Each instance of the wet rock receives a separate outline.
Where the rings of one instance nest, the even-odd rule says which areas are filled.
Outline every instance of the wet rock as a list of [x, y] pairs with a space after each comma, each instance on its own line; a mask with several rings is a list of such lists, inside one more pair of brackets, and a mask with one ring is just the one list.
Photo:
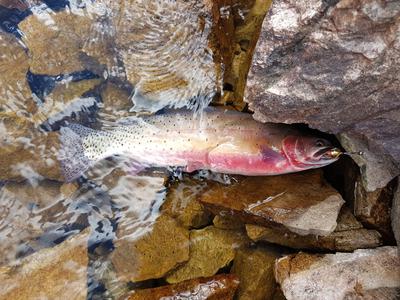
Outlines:
[[395, 190], [392, 205], [391, 215], [391, 219], [392, 229], [398, 246], [400, 247], [400, 177], [398, 177], [397, 180], [397, 186]]
[[0, 113], [0, 131], [2, 134], [2, 139], [0, 143], [0, 180], [9, 180], [40, 179], [43, 177], [62, 181], [64, 179], [61, 170], [58, 160], [58, 152], [60, 148], [59, 136], [57, 132], [41, 132], [33, 129], [33, 125], [22, 118], [17, 117], [12, 114], [8, 114]]
[[23, 0], [0, 0], [0, 6], [4, 6], [4, 7], [12, 9], [15, 8], [22, 11], [23, 10], [27, 9], [30, 6]]
[[188, 179], [176, 181], [170, 185], [166, 199], [161, 208], [161, 211], [178, 220], [184, 227], [191, 228], [200, 228], [211, 223], [211, 215], [198, 200], [199, 197], [206, 187], [206, 185], [199, 181]]
[[113, 1], [103, 0], [111, 11], [109, 15], [112, 25], [115, 31], [116, 46], [123, 61], [128, 80], [136, 87], [132, 99], [135, 111], [156, 111], [165, 106], [180, 107], [189, 105], [194, 101], [200, 105], [208, 104], [215, 92], [221, 84], [220, 65], [214, 62], [213, 51], [209, 46], [209, 37], [212, 26], [212, 3], [204, 1], [175, 1], [171, 2], [147, 1]]
[[330, 250], [343, 251], [353, 251], [362, 248], [374, 248], [382, 245], [382, 239], [380, 234], [374, 230], [369, 230], [362, 227], [362, 224], [357, 221], [348, 209], [343, 209], [338, 219], [338, 224], [334, 232], [326, 236], [310, 235], [302, 236], [282, 228], [272, 226], [266, 227], [250, 224], [246, 224], [246, 230], [249, 237], [254, 241], [264, 241], [298, 249]]
[[234, 216], [227, 215], [223, 216], [219, 215], [216, 215], [213, 220], [213, 223], [215, 227], [223, 229], [243, 229], [244, 227], [244, 225], [242, 221], [238, 219]]
[[37, 74], [57, 75], [70, 73], [86, 69], [82, 59], [82, 48], [86, 39], [90, 36], [92, 19], [82, 10], [80, 15], [67, 11], [62, 11], [54, 13], [50, 10], [46, 9], [46, 6], [39, 6], [33, 9], [33, 14], [29, 16], [19, 23], [19, 27], [22, 32], [22, 37], [23, 41], [29, 50], [29, 63], [31, 72]]
[[58, 298], [71, 299], [86, 299], [87, 293], [87, 268], [88, 260], [87, 251], [88, 233], [86, 231], [72, 237], [53, 248], [42, 250], [23, 259], [12, 265], [0, 268], [0, 277], [2, 284], [2, 289], [0, 292], [0, 299], [28, 299], [41, 298], [54, 299]]
[[115, 242], [115, 249], [112, 254], [111, 259], [120, 280], [137, 282], [155, 278], [161, 278], [168, 272], [189, 259], [189, 233], [187, 229], [179, 226], [175, 220], [162, 214], [155, 222], [139, 229], [148, 231], [144, 233], [138, 233], [138, 228], [136, 228], [136, 232], [129, 234], [129, 228], [118, 228], [117, 233], [117, 239]]
[[57, 85], [50, 94], [45, 97], [44, 101], [45, 102], [38, 106], [38, 110], [32, 118], [32, 119], [36, 126], [41, 124], [46, 121], [51, 124], [64, 118], [70, 116], [74, 113], [79, 113], [84, 108], [88, 108], [95, 105], [96, 101], [93, 97], [84, 97], [83, 94], [91, 90], [102, 81], [99, 79], [92, 79], [90, 80], [83, 80], [75, 82], [63, 82]]
[[317, 255], [301, 253], [284, 257], [278, 260], [275, 267], [275, 276], [283, 291], [285, 296], [289, 300], [294, 299], [298, 300], [305, 299], [371, 299], [363, 295], [376, 294], [387, 288], [391, 289], [400, 287], [400, 266], [396, 247], [382, 247], [374, 249], [370, 249], [358, 250], [352, 253], [341, 253], [321, 255]]
[[273, 1], [256, 0], [251, 1], [215, 1], [216, 7], [214, 14], [218, 16], [214, 20], [215, 36], [216, 42], [221, 44], [221, 53], [225, 67], [224, 74], [224, 85], [221, 97], [213, 102], [234, 105], [236, 109], [241, 110], [246, 106], [243, 100], [244, 91], [246, 86], [246, 80], [249, 69], [251, 65], [252, 57], [259, 35], [264, 17]]
[[315, 171], [279, 176], [255, 177], [238, 177], [236, 182], [228, 186], [218, 183], [211, 183], [208, 189], [203, 194], [200, 201], [209, 209], [216, 214], [233, 214], [244, 222], [268, 226], [273, 225], [281, 225], [301, 235], [311, 234], [326, 235], [332, 232], [336, 226], [336, 221], [340, 208], [344, 202], [339, 193], [337, 192], [323, 180], [321, 171]]
[[194, 278], [211, 276], [216, 274], [218, 270], [228, 265], [234, 258], [237, 249], [244, 246], [249, 243], [249, 242], [245, 235], [239, 231], [218, 229], [212, 226], [210, 226], [200, 230], [192, 230], [190, 233], [190, 257], [188, 262], [170, 273], [166, 278], [168, 283], [175, 283]]
[[102, 88], [101, 93], [101, 97], [102, 101], [100, 113], [99, 113], [102, 120], [115, 121], [123, 117], [130, 116], [129, 111], [132, 107], [132, 102], [130, 98], [132, 92], [130, 88], [110, 82], [107, 82]]
[[236, 298], [242, 300], [248, 299], [249, 300], [271, 300], [275, 292], [276, 284], [273, 271], [275, 260], [278, 256], [277, 252], [271, 249], [263, 247], [254, 248], [240, 249], [236, 254], [231, 272], [235, 274], [239, 277], [240, 283]]
[[394, 190], [394, 182], [389, 184], [387, 187], [370, 192], [367, 192], [364, 187], [362, 182], [359, 179], [356, 183], [355, 191], [354, 212], [355, 216], [364, 224], [370, 228], [373, 228], [379, 231], [388, 240], [393, 239], [393, 235], [391, 227], [390, 209], [391, 208]]
[[29, 67], [28, 56], [22, 44], [18, 41], [16, 37], [8, 33], [0, 32], [0, 52], [2, 55], [0, 70], [0, 112], [13, 112], [18, 113], [19, 116], [25, 115], [26, 116], [35, 111], [35, 104], [26, 77]]
[[24, 243], [38, 237], [55, 224], [53, 223], [47, 223], [43, 218], [47, 209], [64, 199], [64, 195], [60, 194], [60, 182], [47, 181], [36, 182], [32, 184], [28, 182], [20, 183], [14, 183], [10, 182], [4, 185], [0, 190], [0, 214], [1, 218], [0, 227], [0, 234], [2, 242], [0, 246], [0, 252], [3, 253], [0, 262], [1, 265], [14, 261], [21, 253], [24, 247]]
[[312, 6], [308, 3], [290, 0], [274, 1], [264, 23], [253, 60], [246, 91], [246, 100], [255, 112], [254, 118], [264, 122], [306, 123], [320, 130], [337, 134], [342, 134], [361, 143], [362, 148], [344, 145], [347, 151], [358, 151], [369, 150], [365, 157], [355, 158], [368, 182], [367, 190], [372, 191], [383, 187], [400, 172], [399, 107], [399, 87], [398, 77], [400, 54], [400, 40], [398, 35], [400, 6], [398, 1], [361, 0], [353, 1], [314, 1]]
[[177, 299], [186, 298], [190, 299], [194, 298], [203, 300], [210, 299], [217, 299], [226, 300], [233, 299], [234, 294], [239, 284], [238, 278], [232, 274], [220, 274], [212, 277], [192, 279], [175, 284], [149, 289], [137, 290], [126, 299], [131, 300], [158, 299], [170, 298]]

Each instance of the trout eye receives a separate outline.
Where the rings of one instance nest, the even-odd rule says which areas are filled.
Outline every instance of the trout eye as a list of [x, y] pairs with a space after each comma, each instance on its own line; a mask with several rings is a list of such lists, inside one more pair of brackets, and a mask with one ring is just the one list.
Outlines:
[[315, 144], [317, 147], [321, 147], [325, 146], [325, 142], [322, 140], [317, 140]]

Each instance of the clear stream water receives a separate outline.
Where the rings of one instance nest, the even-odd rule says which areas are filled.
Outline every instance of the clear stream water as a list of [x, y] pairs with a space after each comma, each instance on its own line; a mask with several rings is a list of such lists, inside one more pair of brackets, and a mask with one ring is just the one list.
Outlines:
[[[88, 289], [87, 299], [117, 298], [133, 288], [157, 286], [163, 283], [160, 273], [144, 276], [142, 268], [154, 268], [148, 260], [142, 258], [148, 265], [138, 262], [129, 270], [138, 283], [126, 284], [127, 277], [120, 278], [119, 270], [113, 268], [111, 259], [116, 245], [123, 240], [132, 243], [152, 234], [153, 228], [160, 216], [166, 214], [162, 209], [171, 185], [177, 185], [169, 211], [176, 215], [192, 202], [188, 201], [202, 191], [202, 182], [210, 179], [229, 183], [229, 177], [200, 172], [195, 183], [177, 184], [185, 176], [178, 170], [146, 170], [143, 175], [132, 175], [129, 161], [120, 156], [102, 161], [73, 183], [66, 183], [47, 175], [57, 168], [58, 162], [42, 154], [44, 141], [68, 122], [77, 122], [89, 127], [98, 128], [112, 125], [122, 117], [133, 115], [138, 111], [154, 112], [166, 106], [179, 107], [185, 106], [203, 108], [221, 88], [221, 64], [216, 65], [209, 44], [212, 21], [210, 9], [197, 1], [8, 1], [0, 9], [1, 47], [0, 78], [2, 155], [11, 155], [12, 160], [2, 161], [2, 177], [0, 193], [0, 240], [1, 266], [12, 265], [21, 259], [62, 244], [66, 239], [90, 227], [91, 231], [88, 243], [89, 262], [83, 285], [72, 284], [74, 275], [66, 275], [65, 284], [73, 289]], [[182, 228], [201, 228], [213, 222], [210, 215], [201, 211], [197, 213], [204, 220]], [[5, 285], [15, 285], [22, 290], [31, 284], [19, 279]], [[120, 254], [123, 260], [136, 260], [133, 253]], [[179, 257], [165, 273], [181, 262]], [[48, 166], [45, 172], [36, 164]], [[81, 291], [75, 290], [71, 295], [78, 295]], [[96, 82], [85, 87], [86, 82]], [[45, 138], [39, 141], [38, 136]]]

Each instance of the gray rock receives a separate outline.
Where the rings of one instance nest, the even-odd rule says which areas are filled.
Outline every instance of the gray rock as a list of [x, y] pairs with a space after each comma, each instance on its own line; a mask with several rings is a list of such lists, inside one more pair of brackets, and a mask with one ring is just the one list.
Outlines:
[[400, 56], [400, 2], [387, 0], [327, 1], [311, 1], [280, 0], [274, 2], [271, 10], [265, 19], [249, 75], [248, 84], [245, 95], [251, 109], [255, 111], [254, 117], [262, 122], [307, 123], [312, 127], [328, 132], [341, 135], [346, 151], [365, 151], [365, 156], [354, 159], [361, 168], [368, 191], [383, 187], [400, 172], [400, 83], [398, 79]]
[[326, 300], [343, 299], [387, 299], [385, 298], [374, 298], [373, 295], [382, 295], [382, 293], [393, 295], [400, 286], [400, 265], [396, 247], [382, 247], [374, 249], [369, 249], [357, 250], [352, 253], [341, 253], [321, 255], [301, 253], [284, 257], [278, 260], [275, 266], [275, 276], [282, 289], [285, 296], [288, 300], [294, 299], [298, 300], [305, 299], [322, 299]]

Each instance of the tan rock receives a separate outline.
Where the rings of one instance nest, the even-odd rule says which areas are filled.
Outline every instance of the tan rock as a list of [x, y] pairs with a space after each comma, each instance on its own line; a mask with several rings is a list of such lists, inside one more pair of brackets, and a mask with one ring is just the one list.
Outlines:
[[196, 297], [196, 299], [213, 300], [228, 300], [233, 299], [234, 294], [239, 284], [238, 278], [232, 274], [220, 274], [212, 277], [192, 279], [175, 284], [154, 288], [141, 290], [137, 290], [126, 299], [130, 300], [161, 299], [167, 298], [170, 299], [178, 299], [192, 297]]
[[0, 113], [0, 132], [2, 132], [2, 139], [0, 142], [0, 180], [20, 180], [43, 177], [58, 180], [63, 180], [63, 176], [61, 170], [58, 159], [58, 152], [60, 148], [60, 144], [59, 137], [57, 132], [41, 132], [33, 130], [33, 125], [22, 118], [15, 116], [17, 115]]
[[168, 283], [175, 283], [190, 279], [215, 275], [219, 269], [223, 268], [233, 260], [237, 249], [244, 246], [249, 242], [245, 235], [241, 231], [225, 230], [216, 228], [212, 226], [210, 226], [200, 230], [192, 230], [190, 233], [190, 257], [188, 262], [170, 273], [166, 278]]
[[46, 121], [52, 123], [60, 120], [65, 117], [72, 115], [70, 114], [80, 112], [83, 107], [89, 107], [95, 105], [95, 99], [92, 97], [83, 97], [82, 95], [92, 89], [101, 82], [101, 79], [92, 79], [90, 80], [83, 80], [75, 82], [64, 82], [57, 85], [49, 95], [45, 97], [44, 103], [38, 107], [38, 111], [34, 115], [32, 119], [36, 126], [37, 126]]
[[232, 214], [244, 222], [268, 226], [273, 225], [281, 225], [296, 233], [303, 235], [311, 234], [326, 235], [332, 232], [336, 226], [336, 221], [340, 208], [344, 202], [339, 193], [324, 181], [320, 170], [280, 176], [254, 177], [238, 177], [234, 184], [227, 186], [217, 182], [211, 183], [208, 189], [199, 200], [215, 214]]
[[130, 115], [129, 110], [132, 108], [133, 104], [130, 98], [131, 94], [131, 90], [126, 87], [109, 82], [107, 82], [102, 88], [101, 93], [101, 97], [102, 101], [100, 113], [99, 113], [102, 120], [113, 121], [120, 119], [121, 117], [125, 117]]
[[379, 289], [392, 289], [400, 287], [400, 264], [396, 247], [387, 247], [372, 249], [368, 249], [358, 250], [352, 253], [341, 253], [321, 255], [317, 255], [301, 253], [284, 257], [278, 260], [275, 267], [275, 276], [283, 291], [285, 296], [289, 300], [294, 299], [298, 300], [305, 299], [370, 299], [367, 295], [380, 294]]
[[273, 271], [275, 260], [278, 256], [278, 253], [274, 250], [263, 247], [258, 247], [256, 248], [252, 248], [240, 249], [236, 254], [231, 272], [235, 274], [239, 277], [240, 283], [237, 295], [237, 300], [271, 300], [275, 292], [276, 284]]
[[24, 115], [28, 116], [30, 112], [34, 112], [36, 107], [26, 77], [29, 67], [28, 57], [23, 46], [16, 37], [8, 33], [0, 32], [0, 52], [2, 56], [0, 68], [0, 112], [15, 112], [20, 116]]
[[85, 231], [52, 248], [42, 250], [27, 257], [10, 266], [0, 268], [0, 279], [2, 283], [2, 288], [0, 292], [0, 299], [37, 299], [41, 298], [52, 299], [86, 299], [87, 293], [87, 266], [88, 262], [87, 249], [87, 245], [89, 234]]
[[227, 215], [226, 216], [216, 215], [213, 220], [213, 223], [215, 227], [223, 229], [243, 229], [245, 225], [242, 221], [233, 216]]
[[[219, 4], [218, 11], [220, 12], [219, 17], [216, 21], [215, 31], [218, 33], [217, 25], [220, 25], [219, 30], [223, 31], [217, 37], [218, 43], [223, 35], [227, 34], [226, 43], [230, 46], [223, 48], [222, 56], [225, 58], [224, 63], [226, 68], [224, 74], [224, 90], [222, 96], [218, 101], [226, 104], [230, 104], [241, 110], [246, 106], [243, 99], [247, 76], [251, 64], [254, 51], [265, 15], [271, 5], [272, 1], [268, 0], [255, 0], [251, 1], [232, 1], [227, 5], [226, 1], [215, 1]], [[232, 19], [234, 29], [230, 29], [226, 24], [231, 19]]]
[[161, 208], [161, 211], [178, 220], [184, 227], [195, 228], [203, 227], [211, 223], [211, 215], [198, 200], [198, 198], [207, 186], [202, 182], [186, 178], [182, 181], [177, 181], [171, 184], [169, 187], [166, 199]]
[[274, 226], [265, 227], [251, 224], [246, 224], [246, 230], [249, 237], [254, 241], [264, 241], [298, 249], [334, 250], [339, 251], [353, 251], [360, 248], [373, 248], [382, 245], [382, 240], [381, 236], [377, 231], [365, 229], [355, 218], [347, 208], [341, 210], [338, 220], [338, 224], [334, 232], [326, 236], [308, 235], [302, 236], [280, 227]]
[[[187, 229], [179, 226], [175, 220], [162, 214], [153, 224], [144, 224], [142, 228], [138, 228], [132, 233], [128, 232], [129, 228], [119, 227], [117, 231], [117, 239], [115, 242], [115, 249], [112, 254], [111, 259], [120, 280], [137, 282], [155, 278], [161, 278], [168, 272], [189, 259], [189, 233]], [[140, 232], [141, 229], [144, 233]]]
[[2, 254], [0, 261], [1, 265], [12, 262], [17, 258], [22, 244], [31, 240], [41, 235], [55, 224], [46, 222], [46, 218], [47, 210], [52, 206], [65, 198], [60, 192], [60, 188], [61, 184], [57, 182], [44, 180], [37, 183], [31, 184], [29, 182], [19, 183], [10, 182], [0, 189], [0, 235], [2, 239], [0, 246], [0, 251]]
[[92, 20], [88, 16], [75, 14], [67, 11], [62, 11], [55, 13], [38, 9], [33, 11], [33, 14], [29, 16], [19, 23], [19, 27], [22, 32], [23, 41], [29, 49], [29, 61], [31, 73], [55, 75], [70, 73], [77, 71], [84, 70], [85, 67], [81, 60], [81, 50], [90, 33]]

